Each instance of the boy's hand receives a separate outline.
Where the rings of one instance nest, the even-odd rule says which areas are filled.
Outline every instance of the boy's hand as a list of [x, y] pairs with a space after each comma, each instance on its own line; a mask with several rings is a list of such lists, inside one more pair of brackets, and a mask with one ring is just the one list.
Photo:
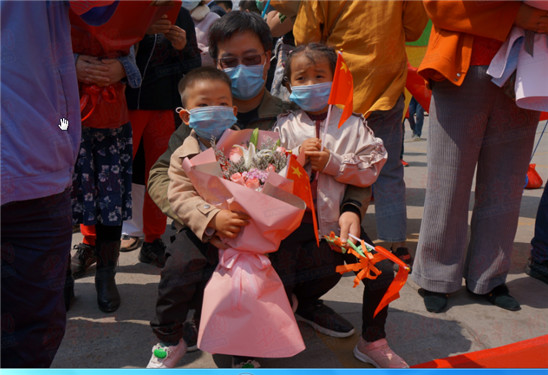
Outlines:
[[183, 50], [187, 43], [186, 34], [185, 30], [175, 25], [172, 25], [167, 33], [165, 33], [166, 38], [170, 41], [174, 49], [179, 50]]
[[305, 152], [305, 155], [309, 160], [311, 164], [311, 167], [313, 171], [321, 172], [322, 171], [329, 160], [329, 157], [330, 153], [328, 149], [325, 148], [321, 151], [311, 151]]
[[245, 226], [249, 224], [249, 216], [243, 213], [227, 210], [220, 210], [214, 217], [210, 222], [208, 226], [216, 230], [216, 233], [222, 237], [225, 237], [230, 239], [234, 238], [240, 233], [241, 227]]

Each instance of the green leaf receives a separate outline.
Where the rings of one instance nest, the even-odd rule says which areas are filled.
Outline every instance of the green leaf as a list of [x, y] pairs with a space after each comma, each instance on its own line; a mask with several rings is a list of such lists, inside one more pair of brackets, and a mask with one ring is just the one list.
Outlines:
[[259, 129], [257, 128], [255, 128], [252, 133], [250, 139], [250, 144], [252, 144], [256, 147], [258, 147], [258, 139]]

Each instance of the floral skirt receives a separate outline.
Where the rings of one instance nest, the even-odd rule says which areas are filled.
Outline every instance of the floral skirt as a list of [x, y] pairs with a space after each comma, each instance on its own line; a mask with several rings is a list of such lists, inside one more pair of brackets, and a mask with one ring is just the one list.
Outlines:
[[72, 203], [73, 219], [74, 224], [94, 225], [98, 223], [110, 226], [121, 226], [123, 221], [131, 218], [132, 199], [131, 194], [132, 172], [132, 130], [129, 122], [119, 128], [105, 129], [82, 127], [82, 137], [78, 156], [73, 177]]

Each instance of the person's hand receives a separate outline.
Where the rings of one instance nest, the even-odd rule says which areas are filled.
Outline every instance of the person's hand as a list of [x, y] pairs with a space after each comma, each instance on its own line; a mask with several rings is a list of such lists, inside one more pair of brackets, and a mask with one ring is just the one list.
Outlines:
[[[302, 142], [299, 152], [301, 154], [306, 155], [307, 152], [315, 151], [319, 151], [321, 147], [321, 141], [317, 138], [309, 138]], [[308, 161], [308, 159], [305, 160]]]
[[328, 149], [325, 148], [321, 151], [309, 151], [305, 152], [305, 155], [309, 160], [313, 171], [321, 172], [324, 168], [328, 161], [329, 161], [330, 153]]
[[76, 69], [77, 77], [78, 81], [89, 85], [94, 84], [100, 86], [104, 86], [109, 84], [109, 76], [108, 74], [109, 68], [106, 66], [96, 57], [84, 55], [79, 55], [76, 64]]
[[183, 29], [175, 25], [171, 25], [170, 30], [166, 33], [165, 34], [166, 38], [170, 41], [175, 50], [183, 50], [187, 43], [186, 35], [186, 31]]
[[156, 21], [147, 29], [146, 34], [166, 34], [169, 32], [172, 25], [170, 21], [168, 20], [168, 16], [164, 14], [160, 19]]
[[239, 233], [242, 227], [248, 225], [249, 221], [249, 216], [243, 213], [234, 211], [226, 210], [220, 210], [214, 217], [210, 222], [208, 226], [216, 230], [219, 236], [231, 239], [236, 237]]
[[353, 243], [356, 241], [353, 238], [349, 237], [349, 233], [357, 237], [359, 237], [361, 233], [361, 226], [360, 219], [359, 215], [354, 212], [350, 211], [346, 211], [340, 215], [339, 219], [340, 233], [339, 238], [344, 242], [349, 241]]
[[225, 249], [229, 247], [228, 245], [227, 245], [222, 241], [218, 235], [214, 235], [209, 241], [209, 243], [219, 249]]
[[113, 84], [118, 82], [123, 79], [126, 75], [125, 69], [119, 60], [115, 59], [105, 59], [101, 61], [108, 69], [107, 74], [108, 80], [108, 84]]
[[524, 29], [533, 31], [539, 33], [548, 33], [548, 11], [538, 9], [522, 3], [519, 8], [518, 13], [514, 22], [515, 25]]

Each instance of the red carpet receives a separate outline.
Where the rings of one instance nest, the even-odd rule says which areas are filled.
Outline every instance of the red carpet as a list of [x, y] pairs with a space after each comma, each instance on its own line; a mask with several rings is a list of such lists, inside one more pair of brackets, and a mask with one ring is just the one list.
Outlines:
[[414, 368], [544, 368], [548, 367], [548, 335], [547, 335], [495, 348], [478, 351], [435, 360], [428, 362], [412, 366]]

